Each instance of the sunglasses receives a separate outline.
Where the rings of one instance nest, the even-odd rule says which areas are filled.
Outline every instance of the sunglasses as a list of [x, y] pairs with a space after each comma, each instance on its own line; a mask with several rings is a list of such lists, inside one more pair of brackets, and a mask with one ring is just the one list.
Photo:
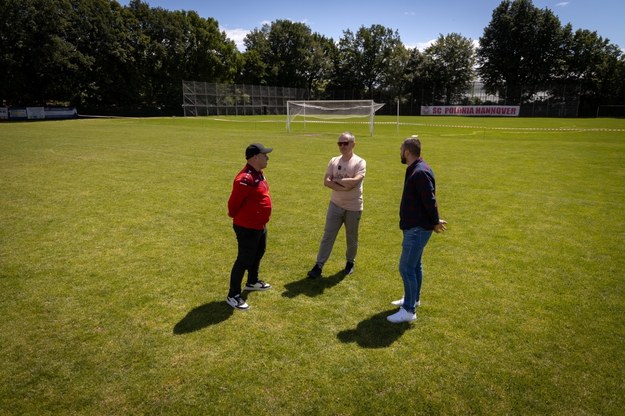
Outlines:
[[340, 146], [345, 146], [349, 145], [350, 142], [337, 142], [337, 145]]

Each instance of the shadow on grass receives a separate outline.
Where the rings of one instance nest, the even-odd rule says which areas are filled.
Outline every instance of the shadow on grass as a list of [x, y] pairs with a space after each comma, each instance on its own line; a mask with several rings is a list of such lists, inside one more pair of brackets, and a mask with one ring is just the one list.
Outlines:
[[215, 301], [197, 307], [192, 310], [179, 322], [174, 326], [173, 333], [176, 335], [180, 335], [194, 332], [219, 323], [224, 321], [230, 317], [234, 311], [225, 301]]
[[331, 276], [313, 279], [306, 277], [304, 279], [290, 283], [285, 285], [286, 291], [282, 293], [282, 297], [293, 298], [299, 295], [305, 295], [310, 297], [314, 297], [323, 294], [325, 290], [333, 287], [340, 283], [345, 278], [345, 274], [341, 271]]
[[355, 329], [350, 329], [342, 331], [337, 334], [338, 339], [344, 343], [349, 343], [356, 342], [360, 347], [367, 348], [384, 348], [388, 347], [400, 337], [407, 329], [411, 327], [411, 323], [402, 323], [396, 324], [388, 322], [386, 317], [397, 311], [397, 309], [391, 309], [374, 315], [360, 322]]

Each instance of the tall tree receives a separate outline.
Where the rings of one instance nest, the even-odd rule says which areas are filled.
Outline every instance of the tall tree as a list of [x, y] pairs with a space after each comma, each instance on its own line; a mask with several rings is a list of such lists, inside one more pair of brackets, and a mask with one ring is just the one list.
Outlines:
[[[608, 39], [603, 38], [593, 31], [578, 29], [572, 36], [568, 36], [564, 46], [567, 52], [560, 79], [565, 82], [574, 83], [580, 86], [579, 94], [586, 98], [602, 97], [606, 99], [614, 98], [613, 94], [619, 90], [621, 85], [619, 63], [623, 55], [622, 51], [615, 45], [610, 43]], [[571, 33], [571, 27], [567, 24], [566, 32]]]
[[186, 79], [192, 76], [197, 80], [203, 81], [229, 83], [233, 81], [240, 70], [242, 64], [240, 55], [234, 42], [228, 39], [224, 33], [219, 30], [218, 22], [212, 18], [202, 18], [195, 12], [187, 12], [182, 14], [183, 26], [185, 33], [183, 42], [185, 46], [183, 57], [185, 64], [183, 74]]
[[302, 74], [306, 81], [306, 88], [312, 98], [321, 98], [330, 80], [332, 73], [333, 63], [338, 52], [338, 50], [332, 38], [328, 38], [317, 33], [313, 33], [311, 42], [309, 46], [310, 50], [309, 59], [303, 66]]
[[410, 59], [410, 52], [400, 41], [392, 50], [387, 61], [387, 68], [383, 73], [381, 77], [380, 93], [394, 98], [401, 99], [405, 91], [409, 88], [410, 80], [406, 75]]
[[364, 87], [359, 70], [361, 50], [358, 49], [355, 35], [349, 28], [343, 32], [343, 36], [338, 43], [338, 53], [334, 56], [335, 61], [333, 67], [333, 73], [331, 79], [330, 88], [336, 90], [350, 90], [355, 92], [356, 96], [352, 94], [352, 98], [364, 98]]
[[480, 39], [477, 55], [478, 65], [478, 72], [490, 92], [499, 92], [502, 97], [506, 95], [526, 99], [545, 86], [551, 81], [562, 60], [562, 46], [563, 32], [559, 19], [548, 9], [537, 9], [530, 0], [504, 0], [493, 12], [491, 20]]
[[75, 47], [67, 37], [67, 32], [71, 30], [71, 24], [67, 17], [73, 14], [70, 0], [4, 0], [0, 12], [0, 65], [3, 75], [0, 79], [0, 100], [4, 100], [11, 105], [29, 105], [38, 104], [42, 105], [51, 100], [62, 101], [69, 101], [76, 89], [83, 68], [92, 60]]
[[196, 12], [178, 11], [168, 11], [161, 8], [151, 8], [140, 0], [132, 0], [128, 6], [136, 19], [133, 36], [134, 57], [137, 67], [143, 78], [142, 83], [141, 99], [143, 107], [166, 109], [170, 111], [179, 110], [182, 93], [182, 81], [186, 79], [214, 82], [232, 82], [239, 70], [240, 63], [234, 42], [227, 39], [225, 33], [219, 31], [217, 22], [211, 18], [206, 19], [199, 17]]
[[105, 0], [72, 0], [73, 12], [67, 16], [70, 26], [65, 35], [72, 44], [88, 58], [82, 67], [78, 77], [79, 87], [74, 92], [71, 102], [81, 107], [85, 106], [94, 108], [114, 105], [121, 106], [133, 106], [137, 104], [136, 96], [140, 85], [137, 81], [131, 39], [131, 24], [133, 17], [127, 9], [121, 7], [118, 3]]
[[424, 61], [425, 71], [428, 75], [427, 80], [435, 93], [434, 101], [440, 101], [447, 105], [458, 103], [474, 79], [475, 51], [471, 40], [455, 33], [444, 36], [440, 35], [438, 39], [424, 51]]
[[246, 51], [243, 55], [244, 63], [243, 69], [240, 79], [247, 83], [306, 89], [314, 94], [324, 87], [335, 51], [332, 40], [311, 31], [307, 24], [294, 22], [287, 20], [279, 20], [263, 25], [261, 29], [253, 29], [244, 40]]
[[355, 34], [350, 30], [344, 31], [343, 37], [339, 40], [337, 60], [335, 64], [335, 89], [358, 89], [362, 97], [372, 97], [376, 88], [380, 87], [384, 81], [389, 79], [392, 72], [391, 66], [395, 61], [397, 56], [407, 57], [405, 52], [398, 51], [403, 45], [397, 31], [376, 24], [368, 28], [362, 26]]
[[306, 24], [302, 23], [293, 22], [289, 20], [278, 20], [272, 23], [268, 38], [271, 52], [271, 74], [274, 80], [273, 85], [286, 87], [307, 88], [307, 80], [305, 75], [309, 70], [308, 66], [312, 63], [312, 52], [310, 48], [312, 41], [312, 34], [310, 29]]
[[403, 77], [406, 79], [406, 93], [414, 100], [422, 104], [426, 103], [430, 103], [434, 100], [431, 96], [425, 97], [425, 89], [428, 77], [424, 63], [425, 59], [424, 55], [416, 48], [409, 50], [409, 56]]
[[271, 57], [268, 36], [270, 26], [266, 24], [260, 29], [254, 29], [247, 34], [243, 41], [246, 49], [242, 56], [243, 64], [241, 72], [238, 78], [238, 82], [243, 84], [260, 85], [268, 85], [269, 80], [269, 65]]

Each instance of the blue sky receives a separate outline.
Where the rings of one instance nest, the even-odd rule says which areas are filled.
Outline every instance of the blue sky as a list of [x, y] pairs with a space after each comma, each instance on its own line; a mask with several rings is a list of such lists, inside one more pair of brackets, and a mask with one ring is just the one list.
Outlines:
[[[219, 21], [220, 29], [243, 50], [242, 40], [250, 30], [279, 19], [286, 19], [307, 24], [312, 30], [338, 41], [347, 29], [355, 31], [362, 26], [368, 27], [374, 24], [379, 24], [397, 31], [403, 43], [408, 47], [422, 49], [438, 38], [440, 34], [458, 33], [475, 41], [483, 34], [483, 30], [490, 22], [493, 10], [500, 4], [502, 0], [388, 0], [384, 1], [358, 0], [277, 1], [259, 0], [142, 0], [152, 7], [159, 7], [170, 10], [193, 10], [205, 18], [211, 17]], [[625, 50], [625, 30], [622, 26], [625, 15], [625, 0], [534, 0], [533, 4], [539, 8], [549, 8], [558, 16], [562, 24], [571, 23], [574, 29], [587, 29], [595, 32]], [[127, 5], [129, 0], [118, 0], [120, 4]]]

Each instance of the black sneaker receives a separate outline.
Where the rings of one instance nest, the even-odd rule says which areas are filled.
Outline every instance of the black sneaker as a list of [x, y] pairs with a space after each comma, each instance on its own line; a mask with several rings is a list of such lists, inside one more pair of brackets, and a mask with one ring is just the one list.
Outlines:
[[226, 302], [231, 306], [236, 309], [241, 310], [248, 310], [250, 306], [246, 303], [244, 299], [242, 299], [240, 295], [237, 295], [233, 297], [227, 297]]
[[344, 271], [343, 269], [343, 274], [345, 275], [349, 275], [353, 273], [354, 271], [354, 263], [352, 262], [346, 262], [346, 265]]
[[245, 285], [245, 290], [250, 291], [262, 291], [267, 290], [271, 288], [271, 285], [261, 280], [258, 280], [257, 282], [253, 284], [249, 284], [249, 283]]
[[307, 277], [310, 278], [314, 279], [316, 278], [320, 278], [322, 274], [322, 270], [316, 263], [313, 268], [307, 273]]

